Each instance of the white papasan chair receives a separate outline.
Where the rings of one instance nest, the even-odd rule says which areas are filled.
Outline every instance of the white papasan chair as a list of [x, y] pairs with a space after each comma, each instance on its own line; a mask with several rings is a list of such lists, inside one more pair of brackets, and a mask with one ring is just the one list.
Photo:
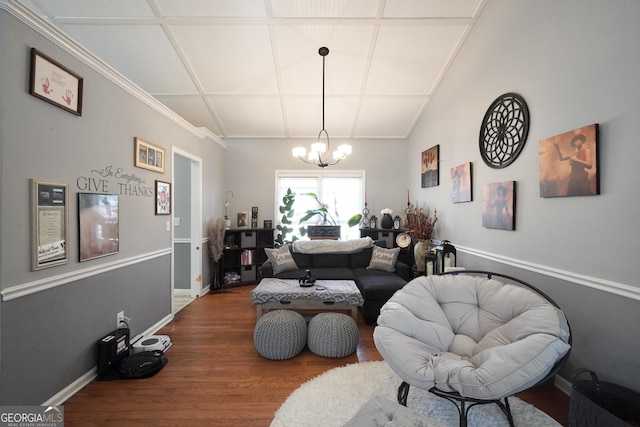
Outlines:
[[381, 309], [374, 335], [375, 345], [385, 360], [403, 381], [398, 390], [398, 402], [406, 406], [410, 385], [430, 391], [455, 403], [460, 414], [460, 426], [466, 426], [468, 411], [477, 404], [497, 403], [506, 415], [510, 425], [514, 425], [507, 398], [553, 377], [568, 357], [571, 346], [571, 334], [570, 327], [562, 311], [548, 296], [525, 282], [502, 274], [479, 271], [465, 271], [417, 277], [395, 293]]

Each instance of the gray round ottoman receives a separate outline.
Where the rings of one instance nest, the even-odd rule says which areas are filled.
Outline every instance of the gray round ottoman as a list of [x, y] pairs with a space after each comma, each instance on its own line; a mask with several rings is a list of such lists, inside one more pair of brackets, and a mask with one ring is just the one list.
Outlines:
[[307, 343], [310, 350], [315, 354], [324, 357], [330, 357], [335, 358], [348, 356], [356, 351], [359, 337], [359, 332], [357, 324], [355, 320], [347, 315], [339, 313], [320, 313], [312, 318], [309, 323]]
[[288, 310], [275, 310], [267, 313], [260, 317], [257, 322], [254, 331], [254, 343], [259, 354], [266, 358], [274, 360], [281, 360], [293, 358], [301, 352], [305, 347], [307, 335], [307, 325], [302, 315], [296, 312]]

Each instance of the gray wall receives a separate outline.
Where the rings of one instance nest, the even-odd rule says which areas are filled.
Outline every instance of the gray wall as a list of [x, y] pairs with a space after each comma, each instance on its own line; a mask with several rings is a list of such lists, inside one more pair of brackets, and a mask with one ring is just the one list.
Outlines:
[[[120, 194], [120, 250], [117, 254], [80, 263], [78, 257], [77, 192], [101, 192], [82, 188], [85, 178], [101, 179], [97, 171], [111, 167], [140, 178], [140, 187], [153, 187], [155, 179], [171, 181], [171, 146], [203, 159], [203, 180], [207, 188], [203, 195], [202, 239], [206, 238], [206, 222], [209, 217], [222, 217], [224, 166], [224, 143], [192, 127], [131, 84], [121, 79], [76, 45], [37, 20], [2, 2], [0, 10], [0, 61], [2, 83], [0, 87], [0, 219], [0, 285], [3, 295], [0, 311], [0, 404], [41, 404], [95, 367], [95, 342], [115, 328], [115, 314], [122, 309], [132, 320], [132, 337], [171, 318], [171, 233], [164, 230], [167, 216], [154, 216], [154, 195], [133, 195], [121, 189], [125, 182], [115, 175], [106, 178], [106, 192]], [[30, 178], [69, 183], [69, 231], [68, 247], [71, 256], [69, 264], [31, 272], [30, 195]], [[31, 47], [37, 48], [82, 76], [84, 80], [83, 115], [78, 117], [29, 95], [28, 86]], [[138, 136], [166, 148], [167, 166], [164, 175], [133, 167], [133, 139]], [[15, 292], [26, 289], [24, 296]]]
[[[275, 227], [280, 216], [276, 216], [275, 195], [275, 170], [318, 170], [318, 166], [308, 165], [293, 157], [291, 151], [293, 147], [302, 144], [308, 147], [312, 141], [301, 141], [281, 139], [270, 139], [266, 140], [233, 140], [227, 150], [227, 164], [226, 177], [228, 189], [234, 192], [234, 198], [230, 200], [229, 217], [235, 227], [236, 212], [251, 212], [251, 206], [259, 206], [259, 226], [264, 219], [272, 219]], [[364, 170], [368, 205], [371, 213], [379, 217], [380, 209], [389, 208], [399, 213], [406, 207], [406, 192], [408, 179], [407, 168], [407, 142], [396, 140], [354, 140], [349, 142], [353, 147], [353, 153], [330, 170]], [[333, 141], [332, 145], [340, 145], [340, 141]], [[330, 124], [327, 131], [331, 134]]]
[[[461, 265], [509, 272], [529, 279], [557, 300], [566, 312], [574, 331], [574, 346], [570, 361], [561, 374], [567, 379], [575, 368], [584, 366], [597, 371], [602, 377], [638, 389], [640, 344], [637, 329], [640, 319], [640, 296], [636, 256], [640, 253], [637, 179], [634, 175], [640, 153], [639, 135], [640, 71], [640, 4], [637, 0], [597, 1], [528, 1], [490, 0], [410, 139], [409, 157], [414, 157], [434, 144], [441, 144], [441, 186], [419, 190], [419, 166], [411, 162], [410, 179], [413, 194], [439, 211], [438, 237], [451, 239], [461, 252]], [[541, 199], [538, 186], [538, 141], [593, 123], [600, 123], [601, 196]], [[478, 150], [478, 136], [483, 116], [492, 101], [504, 92], [518, 92], [527, 102], [532, 116], [528, 142], [519, 158], [506, 169], [491, 169], [483, 163]], [[482, 228], [482, 184], [509, 180], [517, 181], [516, 232]], [[469, 161], [473, 162], [473, 203], [453, 204], [450, 200], [450, 168]]]

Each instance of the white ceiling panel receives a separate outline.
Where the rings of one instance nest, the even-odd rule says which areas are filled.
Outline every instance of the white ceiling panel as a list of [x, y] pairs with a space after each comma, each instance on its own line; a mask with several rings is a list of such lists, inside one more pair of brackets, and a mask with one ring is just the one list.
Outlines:
[[154, 0], [163, 16], [182, 17], [266, 17], [264, 1], [247, 0]]
[[199, 25], [195, 26], [175, 25], [170, 30], [190, 67], [205, 93], [278, 94], [275, 68], [267, 26], [235, 26], [227, 25], [207, 26]]
[[330, 52], [326, 57], [326, 94], [356, 94], [361, 91], [363, 79], [366, 71], [368, 50], [373, 36], [374, 27], [370, 25], [354, 26], [328, 25], [310, 25], [306, 26], [292, 25], [280, 25], [273, 28], [274, 40], [278, 47], [277, 55], [281, 82], [281, 90], [286, 94], [322, 94], [322, 58], [317, 51], [321, 47], [328, 47]]
[[224, 95], [213, 97], [208, 97], [223, 124], [225, 132], [231, 137], [285, 137], [285, 131], [280, 98], [276, 96], [233, 96]]
[[[321, 95], [315, 98], [303, 97], [286, 97], [284, 101], [287, 125], [290, 137], [317, 137], [322, 127], [322, 102]], [[357, 109], [359, 97], [326, 97], [325, 102], [325, 129], [330, 137], [351, 137], [353, 130], [353, 124]]]
[[371, 18], [376, 17], [379, 5], [379, 1], [369, 0], [333, 0], [311, 1], [287, 0], [270, 0], [272, 11], [274, 17], [295, 18], [360, 18], [367, 17]]
[[222, 130], [202, 97], [198, 95], [184, 96], [166, 96], [158, 95], [154, 97], [173, 111], [180, 111], [183, 118], [196, 127], [205, 127], [215, 134], [218, 135], [222, 134]]
[[91, 51], [150, 94], [159, 94], [198, 93], [183, 64], [170, 43], [161, 27], [149, 25], [141, 26], [109, 25], [65, 25], [65, 29]]
[[361, 107], [355, 134], [356, 137], [377, 138], [405, 138], [410, 135], [417, 120], [427, 102], [428, 98], [424, 97], [370, 97], [366, 96], [362, 101]]
[[316, 138], [322, 126], [322, 58], [317, 52], [325, 45], [331, 51], [326, 58], [325, 94], [325, 127], [331, 138], [408, 138], [416, 123], [480, 14], [487, 0], [10, 0], [21, 3], [73, 38], [126, 77], [197, 127], [206, 127], [222, 138]]
[[483, 2], [482, 0], [386, 0], [384, 11], [384, 18], [415, 18], [419, 17], [426, 18], [473, 18], [478, 13]]
[[101, 0], [30, 0], [26, 5], [48, 11], [52, 17], [151, 17], [155, 15], [146, 0], [111, 0], [107, 1]]
[[[444, 72], [457, 49], [468, 26], [460, 25], [458, 26], [386, 26], [380, 29], [366, 89], [366, 94], [432, 94], [441, 76]], [[404, 45], [402, 49], [397, 48]]]

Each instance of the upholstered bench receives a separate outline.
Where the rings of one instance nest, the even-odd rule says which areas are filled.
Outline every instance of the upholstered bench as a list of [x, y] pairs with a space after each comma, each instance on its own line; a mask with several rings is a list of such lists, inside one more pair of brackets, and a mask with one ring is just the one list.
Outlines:
[[262, 316], [258, 320], [254, 329], [254, 343], [259, 354], [266, 358], [274, 360], [283, 360], [292, 358], [296, 356], [304, 349], [307, 338], [307, 325], [303, 316], [296, 312], [288, 310], [276, 310], [267, 313]]
[[315, 354], [324, 357], [328, 357], [335, 358], [348, 356], [356, 351], [359, 338], [359, 332], [358, 327], [354, 319], [346, 314], [338, 313], [320, 313], [313, 317], [309, 322], [307, 343], [310, 350]]

